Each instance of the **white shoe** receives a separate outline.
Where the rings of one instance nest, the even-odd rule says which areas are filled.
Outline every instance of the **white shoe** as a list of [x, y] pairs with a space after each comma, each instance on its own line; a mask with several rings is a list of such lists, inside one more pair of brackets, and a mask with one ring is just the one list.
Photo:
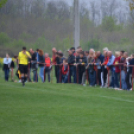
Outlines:
[[87, 84], [83, 84], [84, 88], [86, 85]]
[[21, 83], [21, 80], [19, 80], [18, 83]]
[[118, 88], [113, 88], [116, 90], [121, 90]]
[[117, 90], [124, 90], [122, 89], [118, 88], [120, 89]]
[[129, 90], [132, 91], [132, 88]]

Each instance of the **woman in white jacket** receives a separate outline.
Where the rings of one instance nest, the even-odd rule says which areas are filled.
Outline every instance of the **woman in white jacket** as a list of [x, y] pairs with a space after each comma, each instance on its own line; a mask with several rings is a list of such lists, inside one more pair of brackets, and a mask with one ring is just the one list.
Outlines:
[[5, 74], [5, 81], [8, 81], [9, 77], [10, 65], [12, 60], [7, 53], [6, 56], [3, 60], [3, 65], [4, 63], [3, 68], [3, 70]]

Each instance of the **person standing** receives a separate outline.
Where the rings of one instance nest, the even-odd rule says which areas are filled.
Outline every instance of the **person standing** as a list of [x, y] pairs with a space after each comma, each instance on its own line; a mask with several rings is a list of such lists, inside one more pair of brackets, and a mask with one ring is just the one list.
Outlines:
[[22, 84], [24, 87], [26, 80], [27, 82], [28, 70], [28, 58], [32, 59], [31, 58], [31, 56], [27, 50], [26, 52], [26, 47], [23, 47], [21, 52], [19, 52], [18, 59], [19, 68], [21, 73], [21, 78]]
[[121, 52], [117, 51], [115, 53], [115, 59], [113, 64], [115, 67], [114, 74], [114, 78], [115, 90], [118, 90], [119, 88], [120, 74], [120, 66], [118, 65], [120, 62], [120, 53]]
[[50, 78], [51, 66], [51, 60], [48, 54], [49, 53], [45, 53], [45, 74], [44, 83], [46, 79], [46, 74], [48, 74], [48, 82], [50, 82]]
[[40, 70], [39, 74], [41, 78], [42, 82], [44, 82], [44, 67], [45, 61], [44, 54], [43, 50], [40, 50], [39, 48], [38, 52], [39, 56], [38, 54], [38, 62], [37, 62], [39, 65]]
[[114, 88], [115, 86], [114, 82], [115, 84], [114, 75], [115, 67], [113, 65], [115, 58], [115, 57], [111, 51], [108, 51], [108, 54], [109, 60], [107, 64], [107, 66], [109, 69], [109, 79], [112, 81], [108, 84], [111, 84], [109, 85], [110, 87], [108, 88]]
[[[133, 69], [134, 67], [131, 66], [134, 66], [134, 54], [132, 54], [130, 58], [127, 59], [127, 61], [129, 64], [128, 71], [126, 77], [127, 90], [132, 90], [132, 84], [130, 82], [130, 77], [132, 73], [133, 76]], [[133, 82], [132, 80], [131, 82]]]
[[88, 67], [89, 79], [89, 83], [91, 87], [96, 85], [96, 73], [94, 65], [95, 61], [95, 51], [92, 49], [89, 50], [88, 64], [87, 69]]
[[31, 66], [33, 74], [33, 82], [38, 82], [38, 78], [37, 67], [37, 53], [32, 50], [34, 49], [30, 49], [31, 57], [32, 55], [31, 62]]
[[68, 50], [69, 55], [68, 59], [69, 69], [70, 69], [69, 74], [69, 80], [71, 84], [71, 76], [73, 76], [73, 83], [76, 83], [76, 69], [75, 68], [77, 67], [74, 66], [75, 60], [75, 56], [74, 56], [72, 51], [70, 50]]
[[5, 74], [5, 81], [8, 81], [9, 77], [10, 67], [10, 63], [11, 65], [12, 60], [7, 53], [6, 56], [3, 60], [3, 65], [4, 63], [3, 68], [3, 70]]
[[58, 71], [57, 58], [57, 52], [56, 48], [52, 48], [52, 63], [55, 68], [54, 67], [55, 71], [55, 76], [58, 83]]
[[87, 59], [84, 55], [84, 52], [80, 52], [79, 65], [79, 83], [83, 85], [85, 84], [86, 76], [85, 77], [86, 73], [86, 69], [85, 67], [87, 64]]

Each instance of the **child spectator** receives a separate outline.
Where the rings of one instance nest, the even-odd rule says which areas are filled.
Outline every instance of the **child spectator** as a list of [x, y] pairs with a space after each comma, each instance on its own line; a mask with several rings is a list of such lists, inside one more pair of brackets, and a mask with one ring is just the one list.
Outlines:
[[68, 60], [67, 59], [63, 59], [62, 73], [62, 83], [67, 83], [68, 81], [69, 69]]

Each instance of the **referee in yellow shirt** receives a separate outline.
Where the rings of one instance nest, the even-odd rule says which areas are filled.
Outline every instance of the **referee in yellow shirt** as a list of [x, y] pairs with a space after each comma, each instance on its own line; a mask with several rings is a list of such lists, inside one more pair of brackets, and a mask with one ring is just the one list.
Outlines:
[[18, 63], [21, 74], [22, 85], [24, 86], [27, 79], [28, 69], [28, 58], [31, 58], [31, 56], [27, 50], [26, 52], [26, 47], [23, 47], [21, 52], [19, 52], [18, 61], [20, 63]]

